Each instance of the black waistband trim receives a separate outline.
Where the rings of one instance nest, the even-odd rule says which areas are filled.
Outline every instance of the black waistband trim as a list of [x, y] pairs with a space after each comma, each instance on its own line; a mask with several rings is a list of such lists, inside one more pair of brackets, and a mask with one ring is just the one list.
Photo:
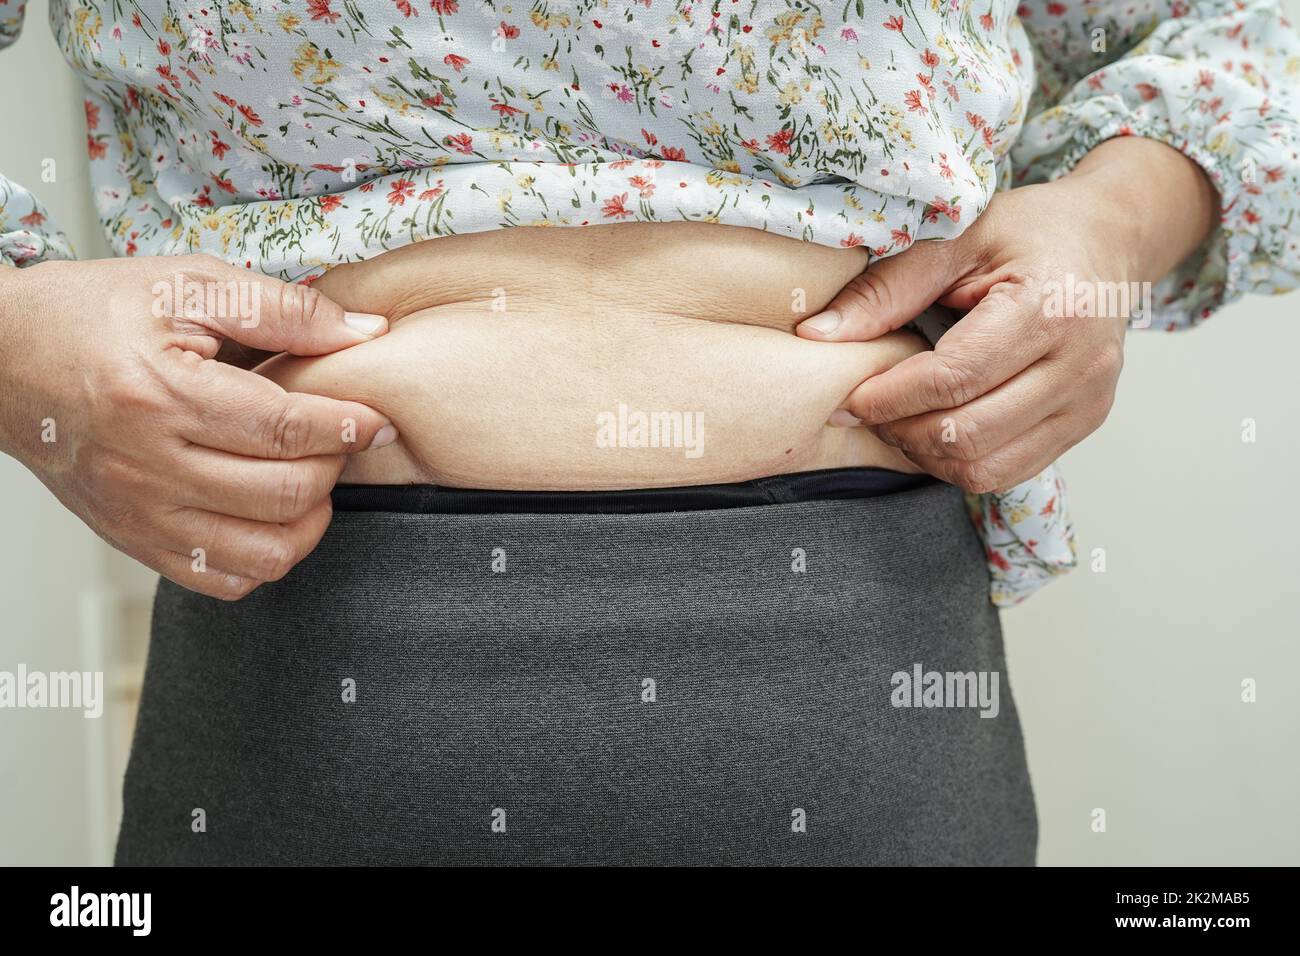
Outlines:
[[666, 512], [761, 506], [819, 500], [867, 498], [907, 491], [937, 482], [932, 476], [908, 474], [881, 468], [839, 468], [779, 475], [737, 483], [605, 491], [514, 491], [450, 488], [432, 485], [337, 485], [332, 493], [333, 507], [338, 511], [465, 514], [605, 514]]

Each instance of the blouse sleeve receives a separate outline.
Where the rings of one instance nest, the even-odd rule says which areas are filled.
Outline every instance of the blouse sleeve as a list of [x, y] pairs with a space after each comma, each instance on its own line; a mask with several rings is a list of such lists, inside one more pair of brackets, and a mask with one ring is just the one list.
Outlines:
[[1278, 293], [1295, 287], [1300, 270], [1300, 223], [1295, 223], [1300, 176], [1300, 39], [1274, 0], [1104, 0], [1088, 3], [1024, 0], [1017, 13], [1035, 51], [1037, 85], [1024, 131], [1011, 153], [1019, 183], [1043, 182], [1064, 174], [1101, 141], [1126, 134], [1153, 138], [1178, 149], [1200, 166], [1218, 188], [1221, 222], [1205, 244], [1153, 289], [1151, 326], [1169, 329], [1187, 328], [1244, 293]]
[[[75, 257], [68, 238], [52, 221], [46, 208], [30, 191], [0, 173], [0, 264], [20, 267], [48, 259], [71, 259]], [[20, 31], [25, 10], [23, 1], [0, 0], [0, 50], [16, 40]]]

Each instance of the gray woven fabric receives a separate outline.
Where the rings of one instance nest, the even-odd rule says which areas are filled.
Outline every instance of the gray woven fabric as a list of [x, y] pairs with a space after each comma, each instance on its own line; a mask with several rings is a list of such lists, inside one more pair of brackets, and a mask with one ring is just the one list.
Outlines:
[[[1037, 822], [983, 554], [955, 488], [937, 485], [883, 497], [693, 512], [620, 515], [439, 515], [339, 512], [318, 549], [286, 578], [230, 605], [163, 583], [158, 591], [142, 706], [125, 786], [118, 864], [530, 864], [534, 863], [1033, 864]], [[924, 670], [999, 673], [1000, 699], [996, 718], [969, 707], [894, 707], [892, 674]], [[346, 681], [355, 681], [356, 701], [344, 701]]]

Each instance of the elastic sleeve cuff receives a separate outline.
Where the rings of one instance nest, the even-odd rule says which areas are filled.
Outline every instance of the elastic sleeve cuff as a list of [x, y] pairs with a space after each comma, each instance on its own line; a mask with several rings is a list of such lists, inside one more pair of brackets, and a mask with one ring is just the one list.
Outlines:
[[991, 582], [991, 601], [997, 607], [1009, 607], [1020, 603], [1048, 582], [1072, 570], [1076, 565], [1076, 542], [1067, 502], [1065, 484], [1058, 466], [1053, 464], [1037, 475], [1005, 492], [988, 494], [966, 494], [967, 509], [984, 545]]
[[[1262, 264], [1255, 261], [1258, 238], [1239, 214], [1237, 222], [1230, 222], [1234, 210], [1241, 206], [1242, 181], [1226, 159], [1177, 136], [1159, 122], [1136, 122], [1121, 104], [1105, 103], [1099, 98], [1084, 105], [1091, 109], [1070, 111], [1080, 119], [1068, 142], [1053, 161], [1025, 168], [1021, 184], [1050, 181], [1068, 173], [1098, 144], [1115, 137], [1132, 135], [1157, 140], [1176, 149], [1198, 164], [1214, 184], [1220, 196], [1220, 223], [1199, 249], [1153, 287], [1150, 327], [1176, 330], [1191, 327], [1248, 291], [1280, 291], [1274, 288], [1257, 290], [1251, 276]], [[1093, 119], [1102, 121], [1097, 126], [1087, 124]], [[1267, 269], [1263, 276], [1267, 279], [1274, 270]]]
[[1153, 289], [1152, 328], [1188, 328], [1245, 293], [1282, 293], [1300, 284], [1300, 244], [1293, 232], [1295, 214], [1300, 202], [1300, 103], [1295, 77], [1300, 73], [1300, 43], [1292, 28], [1279, 26], [1274, 5], [1255, 3], [1219, 16], [1165, 21], [1133, 53], [1082, 79], [1054, 106], [1030, 118], [1011, 154], [1018, 184], [1049, 181], [1067, 173], [1100, 142], [1116, 136], [1136, 135], [1164, 142], [1197, 163], [1220, 192], [1220, 223], [1203, 246]]
[[75, 258], [75, 253], [68, 238], [51, 219], [47, 210], [29, 191], [0, 175], [0, 263], [15, 267], [25, 267], [47, 260], [69, 260]]

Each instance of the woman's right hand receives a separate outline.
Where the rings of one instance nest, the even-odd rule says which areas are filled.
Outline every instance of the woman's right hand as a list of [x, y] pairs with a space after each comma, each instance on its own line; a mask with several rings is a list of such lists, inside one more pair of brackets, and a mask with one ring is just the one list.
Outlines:
[[185, 587], [222, 599], [239, 599], [264, 582], [279, 579], [316, 547], [331, 518], [329, 495], [349, 454], [390, 443], [397, 433], [383, 415], [362, 404], [288, 392], [264, 378], [214, 359], [223, 341], [232, 340], [255, 349], [319, 356], [368, 341], [388, 331], [382, 316], [348, 312], [307, 286], [284, 283], [202, 256], [41, 263], [21, 270], [0, 267], [0, 450], [22, 461], [64, 504], [110, 544]]

